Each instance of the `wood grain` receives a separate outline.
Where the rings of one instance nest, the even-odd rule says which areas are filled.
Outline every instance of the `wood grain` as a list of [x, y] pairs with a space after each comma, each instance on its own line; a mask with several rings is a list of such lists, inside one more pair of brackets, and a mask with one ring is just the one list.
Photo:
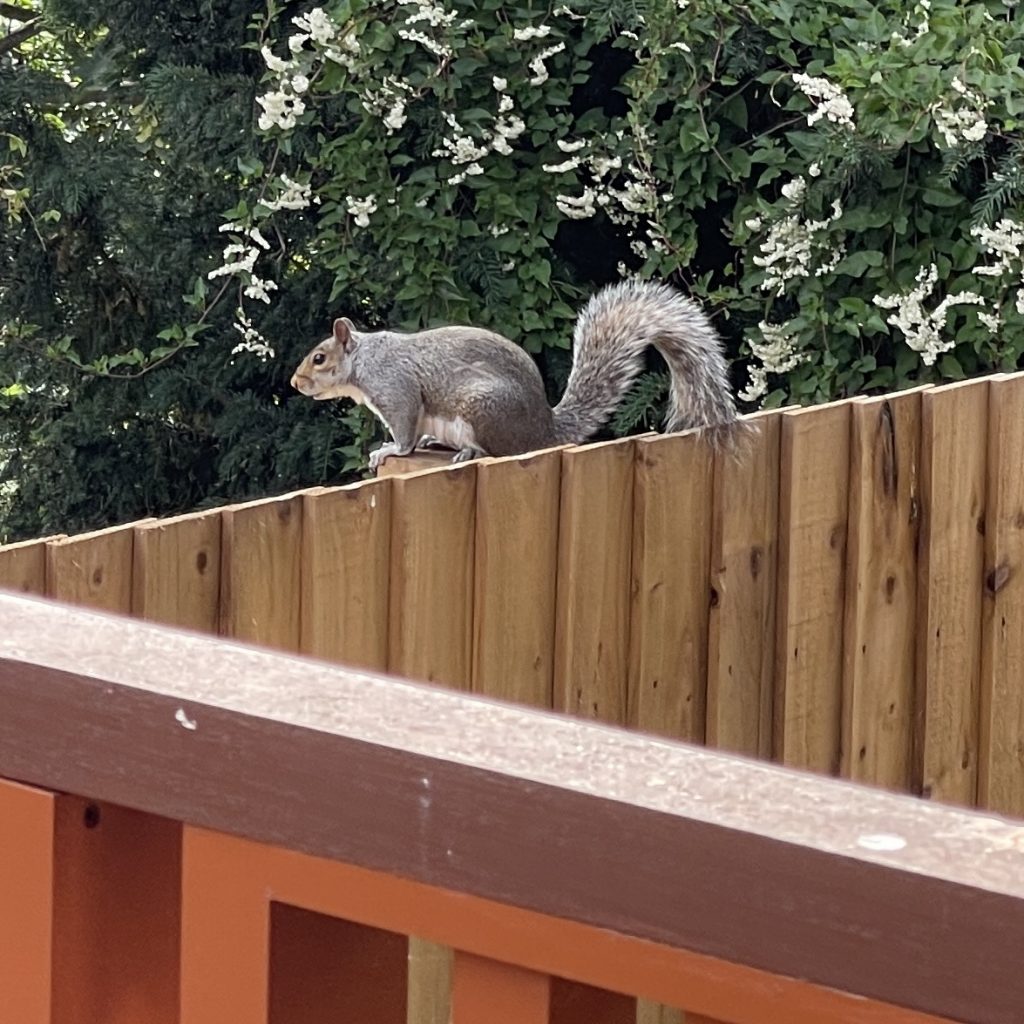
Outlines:
[[220, 609], [221, 536], [222, 518], [219, 509], [136, 525], [133, 542], [132, 613], [136, 617], [216, 635], [219, 629]]
[[0, 546], [0, 588], [22, 593], [35, 594], [41, 596], [46, 594], [46, 544], [50, 541], [64, 538], [63, 534], [34, 540]]
[[842, 643], [845, 583], [850, 437], [850, 406], [846, 402], [784, 413], [781, 424], [778, 589], [775, 656], [774, 757], [783, 764], [835, 775], [839, 770], [843, 664]]
[[46, 542], [46, 594], [54, 599], [107, 612], [129, 615], [132, 609], [134, 534], [137, 523]]
[[917, 578], [917, 547], [919, 520], [920, 389], [885, 398], [859, 399], [852, 403], [847, 583], [845, 609], [842, 773], [853, 780], [906, 791], [912, 784], [912, 753], [914, 723]]
[[554, 705], [557, 710], [619, 724], [626, 722], [630, 613], [630, 569], [632, 542], [634, 440], [628, 439], [566, 450], [562, 454], [562, 467], [555, 652]]
[[1024, 441], [1024, 373], [990, 380], [989, 431], [984, 576], [978, 801], [981, 806], [1003, 813], [1024, 817], [1024, 603]]
[[750, 417], [760, 427], [741, 460], [723, 452], [717, 455], [713, 481], [715, 497], [711, 561], [711, 601], [709, 621], [707, 713], [706, 736], [709, 746], [766, 758], [771, 755], [779, 474], [779, 411]]
[[915, 728], [914, 790], [925, 796], [970, 806], [975, 803], [977, 786], [987, 447], [989, 382], [985, 381], [957, 383], [922, 393], [921, 488], [921, 522], [918, 548], [917, 677]]
[[302, 495], [289, 495], [283, 497], [230, 506], [222, 510], [221, 577], [221, 607], [220, 630], [222, 635], [259, 645], [294, 652], [300, 647]]
[[391, 484], [386, 479], [337, 488], [311, 491], [303, 494], [301, 651], [307, 654], [356, 667], [386, 670], [388, 663], [389, 584], [391, 549]]
[[549, 708], [553, 700], [555, 613], [561, 471], [561, 453], [556, 450], [527, 456], [481, 461], [477, 466], [473, 650], [473, 691], [495, 698]]
[[713, 492], [713, 453], [698, 432], [640, 439], [636, 444], [632, 560], [629, 692], [628, 724], [649, 732], [700, 743], [704, 740], [707, 677], [710, 551]]

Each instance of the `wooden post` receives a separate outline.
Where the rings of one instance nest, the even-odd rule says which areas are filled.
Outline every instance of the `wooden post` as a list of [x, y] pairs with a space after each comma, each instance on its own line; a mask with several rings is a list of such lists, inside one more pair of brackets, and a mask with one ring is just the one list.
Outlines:
[[48, 541], [60, 539], [65, 535], [56, 535], [49, 537], [0, 547], [0, 588], [28, 594], [44, 595], [46, 591], [46, 546]]
[[61, 601], [108, 612], [129, 615], [132, 607], [133, 542], [137, 523], [46, 542], [46, 594]]

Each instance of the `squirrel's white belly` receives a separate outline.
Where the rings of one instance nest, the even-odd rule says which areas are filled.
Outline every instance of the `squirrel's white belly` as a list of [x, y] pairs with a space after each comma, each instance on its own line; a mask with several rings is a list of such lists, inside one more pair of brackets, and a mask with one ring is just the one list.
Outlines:
[[461, 417], [448, 418], [423, 414], [420, 417], [417, 430], [420, 435], [430, 435], [437, 439], [439, 443], [456, 450], [479, 447], [472, 425]]

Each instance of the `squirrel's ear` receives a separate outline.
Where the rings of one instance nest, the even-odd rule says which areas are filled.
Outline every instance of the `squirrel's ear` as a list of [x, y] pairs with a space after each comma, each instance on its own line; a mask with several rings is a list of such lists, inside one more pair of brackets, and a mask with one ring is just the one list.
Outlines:
[[343, 348], [347, 348], [351, 340], [354, 330], [354, 326], [348, 318], [343, 317], [335, 319], [333, 326], [333, 335], [335, 339]]

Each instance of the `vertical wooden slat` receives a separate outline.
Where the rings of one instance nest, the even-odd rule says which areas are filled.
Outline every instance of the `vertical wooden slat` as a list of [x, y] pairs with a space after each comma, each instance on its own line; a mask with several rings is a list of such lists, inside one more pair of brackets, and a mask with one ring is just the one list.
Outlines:
[[706, 702], [711, 518], [713, 497], [713, 452], [700, 435], [696, 433], [639, 439], [636, 444], [634, 475], [634, 522], [632, 560], [629, 695], [629, 724], [646, 731], [693, 742], [703, 742]]
[[267, 901], [265, 880], [248, 872], [231, 853], [231, 842], [221, 835], [185, 826], [182, 843], [181, 932], [181, 1024], [268, 1024], [270, 951], [270, 911]]
[[133, 614], [139, 618], [206, 633], [218, 633], [220, 608], [221, 514], [217, 511], [210, 511], [136, 525], [133, 546]]
[[304, 495], [302, 542], [302, 652], [355, 667], [384, 670], [388, 667], [388, 620], [391, 526], [391, 482], [384, 480], [350, 486], [309, 492]]
[[760, 430], [751, 440], [747, 451], [739, 459], [727, 453], [718, 453], [714, 473], [714, 519], [711, 564], [711, 600], [708, 650], [707, 743], [720, 749], [764, 757], [771, 756], [779, 471], [779, 412], [750, 417]]
[[473, 690], [490, 697], [551, 708], [554, 659], [555, 610], [561, 467], [559, 450], [523, 457], [482, 461], [477, 467], [475, 556], [476, 560], [473, 661]]
[[[388, 671], [397, 675], [469, 690], [472, 676], [472, 651], [476, 468], [472, 463], [458, 467], [426, 471], [392, 479], [392, 514]], [[448, 1024], [450, 1012], [452, 953], [447, 949], [414, 937], [409, 942], [409, 1024]]]
[[53, 853], [55, 798], [53, 794], [0, 779], [0, 854], [2, 861], [0, 878], [0, 1018], [13, 1024], [55, 1024], [51, 1014], [51, 981], [53, 962]]
[[917, 627], [917, 688], [915, 724], [915, 790], [926, 796], [971, 806], [975, 803], [977, 780], [988, 412], [989, 382], [977, 380], [938, 388], [922, 393], [921, 492]]
[[58, 796], [54, 842], [53, 979], [53, 1024], [178, 1024], [181, 867], [181, 824], [108, 804], [93, 804], [79, 797]]
[[983, 611], [979, 774], [978, 805], [1003, 813], [1024, 816], [1024, 641], [1024, 439], [1024, 373], [991, 379], [990, 389]]
[[839, 770], [843, 664], [842, 640], [845, 581], [850, 435], [850, 404], [839, 404], [784, 413], [781, 421], [779, 543], [774, 716], [774, 756], [784, 764], [834, 775]]
[[271, 939], [268, 1024], [406, 1024], [406, 981], [407, 939], [402, 935], [368, 927], [281, 903], [271, 904]]
[[471, 671], [475, 514], [475, 466], [471, 463], [459, 467], [427, 471], [392, 479], [392, 529], [391, 538], [389, 647], [388, 670], [398, 675], [466, 690], [471, 686]]
[[859, 399], [852, 402], [848, 558], [844, 632], [843, 733], [841, 773], [854, 780], [906, 791], [912, 783], [912, 744], [915, 691], [918, 508], [919, 494], [920, 389], [885, 398]]
[[41, 595], [46, 594], [46, 542], [64, 538], [62, 534], [0, 547], [0, 588], [23, 593]]
[[232, 506], [222, 510], [221, 571], [221, 634], [244, 642], [296, 652], [300, 643], [302, 499], [302, 495], [289, 495], [284, 497]]
[[60, 601], [108, 612], [128, 615], [132, 611], [134, 533], [137, 523], [47, 542], [46, 551], [47, 595]]
[[455, 958], [453, 975], [452, 1024], [550, 1024], [550, 978], [546, 975], [479, 957], [469, 953], [459, 952]]
[[563, 451], [556, 616], [554, 703], [556, 709], [617, 724], [626, 722], [629, 659], [630, 585], [632, 542], [634, 441], [627, 439]]

